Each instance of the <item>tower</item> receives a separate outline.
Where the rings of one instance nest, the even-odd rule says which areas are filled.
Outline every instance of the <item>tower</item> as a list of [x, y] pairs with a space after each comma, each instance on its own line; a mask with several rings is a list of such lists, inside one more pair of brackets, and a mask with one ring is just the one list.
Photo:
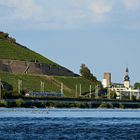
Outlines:
[[107, 73], [109, 72], [105, 73], [104, 74], [104, 75], [102, 83], [104, 88], [110, 87], [111, 85], [111, 73]]
[[124, 80], [124, 84], [125, 88], [129, 88], [130, 86], [130, 81], [129, 72], [128, 68], [126, 68]]

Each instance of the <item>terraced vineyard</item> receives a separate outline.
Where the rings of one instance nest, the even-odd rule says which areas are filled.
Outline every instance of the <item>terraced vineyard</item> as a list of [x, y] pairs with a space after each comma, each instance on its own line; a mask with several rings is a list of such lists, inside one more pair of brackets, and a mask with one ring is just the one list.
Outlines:
[[[80, 88], [79, 88], [81, 84], [81, 90], [82, 94], [89, 92], [89, 86], [92, 85], [92, 90], [94, 90], [95, 83], [80, 77], [72, 72], [70, 74], [70, 70], [64, 68], [60, 66], [54, 62], [35, 52], [31, 50], [26, 47], [16, 43], [16, 39], [15, 39], [11, 37], [6, 33], [0, 32], [0, 60], [3, 59], [8, 59], [6, 62], [2, 63], [2, 61], [0, 67], [1, 65], [0, 79], [2, 79], [2, 82], [9, 86], [12, 94], [16, 93], [17, 95], [18, 91], [18, 80], [22, 80], [22, 88], [23, 90], [32, 91], [38, 91], [42, 90], [40, 85], [41, 81], [44, 82], [45, 86], [45, 91], [54, 92], [60, 92], [61, 84], [62, 82], [64, 86], [64, 93], [66, 97], [75, 97], [77, 93], [77, 98], [79, 96]], [[30, 62], [35, 62], [44, 63], [49, 65], [53, 65], [47, 69], [47, 65], [45, 69], [46, 70], [46, 68], [47, 70], [46, 74], [42, 73], [42, 75], [39, 73], [29, 73], [23, 74], [22, 70], [21, 69], [21, 74], [15, 74], [13, 73], [18, 73], [17, 70], [18, 68], [18, 70], [23, 67], [23, 69], [27, 68], [29, 69], [28, 65], [24, 68], [23, 63], [19, 66], [19, 63], [15, 64], [14, 65], [12, 61], [10, 62], [9, 60], [16, 60]], [[39, 72], [44, 69], [41, 69], [40, 65], [35, 66], [34, 64], [32, 70]], [[48, 70], [50, 73], [53, 71], [54, 73], [50, 75], [59, 75], [59, 77], [57, 76], [45, 76], [48, 75]], [[19, 67], [16, 69], [17, 64]], [[71, 76], [76, 76], [77, 77], [73, 77]], [[76, 86], [77, 88], [77, 92], [76, 91]], [[10, 91], [6, 89], [8, 92]], [[15, 70], [15, 72], [12, 71]], [[57, 72], [58, 74], [55, 73]], [[65, 77], [63, 76], [66, 75]]]
[[94, 87], [95, 83], [93, 83], [88, 80], [84, 79], [80, 77], [63, 77], [45, 76], [30, 75], [22, 74], [14, 74], [4, 73], [0, 73], [0, 77], [2, 80], [2, 81], [7, 83], [13, 87], [13, 91], [16, 92], [18, 91], [18, 81], [19, 79], [22, 80], [23, 86], [21, 87], [25, 90], [32, 91], [40, 91], [40, 81], [44, 82], [45, 86], [45, 91], [54, 92], [60, 92], [61, 84], [62, 82], [64, 85], [64, 93], [66, 97], [75, 97], [76, 87], [77, 84], [77, 94], [79, 94], [79, 85], [81, 84], [82, 93], [89, 92], [89, 86], [92, 85], [92, 90], [94, 90]]
[[79, 96], [80, 90], [79, 92], [80, 89], [80, 85], [81, 87], [81, 93], [83, 94], [87, 92], [89, 92], [90, 84], [92, 88], [92, 92], [95, 88], [95, 85], [98, 83], [95, 83], [81, 77], [56, 77], [54, 78], [60, 82], [64, 83], [64, 85], [70, 88], [72, 93], [76, 93], [76, 85], [77, 87], [77, 92]]
[[21, 46], [18, 44], [9, 42], [8, 40], [4, 39], [0, 39], [0, 59], [8, 59], [15, 60], [28, 61], [37, 62], [35, 61], [42, 63], [57, 65], [57, 64], [48, 59], [41, 55], [23, 46]]

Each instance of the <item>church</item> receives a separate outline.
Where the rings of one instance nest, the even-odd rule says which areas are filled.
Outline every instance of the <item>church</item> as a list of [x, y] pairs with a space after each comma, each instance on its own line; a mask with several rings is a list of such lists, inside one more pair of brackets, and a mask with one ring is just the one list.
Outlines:
[[125, 75], [124, 79], [123, 84], [117, 83], [112, 83], [111, 80], [111, 73], [104, 73], [104, 78], [102, 82], [103, 86], [103, 87], [108, 89], [108, 97], [110, 96], [110, 92], [112, 91], [116, 93], [117, 95], [117, 99], [128, 99], [132, 100], [133, 96], [135, 99], [139, 99], [140, 97], [140, 91], [139, 89], [135, 89], [133, 88], [135, 87], [131, 86], [130, 82], [129, 71], [127, 67], [125, 71]]

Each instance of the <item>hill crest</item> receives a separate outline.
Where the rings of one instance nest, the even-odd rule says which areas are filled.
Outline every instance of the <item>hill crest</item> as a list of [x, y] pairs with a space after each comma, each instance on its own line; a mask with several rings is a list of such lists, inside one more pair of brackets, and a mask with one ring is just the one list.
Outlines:
[[15, 38], [9, 37], [9, 34], [2, 32], [0, 32], [0, 71], [4, 72], [15, 73], [19, 73], [39, 74], [48, 75], [67, 76], [77, 76], [76, 74], [64, 67], [63, 67], [39, 54], [18, 43], [17, 43]]

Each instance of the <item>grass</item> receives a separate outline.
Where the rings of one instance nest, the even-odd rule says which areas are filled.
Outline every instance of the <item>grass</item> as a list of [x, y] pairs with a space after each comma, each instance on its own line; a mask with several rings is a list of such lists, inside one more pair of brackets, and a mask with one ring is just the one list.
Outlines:
[[3, 81], [8, 83], [9, 84], [13, 86], [13, 90], [16, 91], [18, 91], [18, 81], [19, 79], [22, 80], [23, 86], [22, 85], [23, 89], [27, 89], [29, 91], [40, 91], [40, 81], [44, 82], [45, 84], [45, 91], [56, 91], [58, 92], [60, 88], [56, 86], [53, 84], [52, 83], [50, 80], [46, 80], [46, 79], [40, 76], [25, 75], [23, 74], [14, 74], [4, 73], [0, 73], [0, 77], [2, 80]]
[[14, 43], [12, 43], [6, 40], [7, 39], [3, 39], [1, 40], [0, 41], [0, 59], [7, 59], [16, 60], [27, 61], [31, 61], [35, 62], [36, 61], [42, 63], [57, 65], [57, 64], [48, 59], [41, 55], [27, 48]]
[[45, 86], [45, 91], [54, 92], [60, 92], [61, 84], [62, 82], [64, 85], [64, 93], [66, 97], [75, 97], [76, 87], [77, 84], [77, 94], [79, 94], [79, 84], [81, 84], [82, 93], [89, 92], [89, 85], [92, 85], [92, 90], [94, 90], [94, 88], [95, 84], [91, 82], [90, 81], [80, 77], [68, 77], [44, 76], [43, 75], [41, 76], [21, 74], [12, 74], [8, 73], [0, 72], [0, 77], [2, 80], [3, 81], [7, 83], [13, 87], [13, 91], [16, 92], [18, 91], [18, 81], [19, 79], [22, 80], [23, 85], [22, 88], [27, 90], [30, 91], [40, 91], [40, 81], [44, 82]]
[[56, 77], [54, 78], [60, 82], [65, 83], [63, 84], [67, 87], [70, 87], [68, 88], [72, 90], [70, 92], [66, 91], [66, 93], [70, 93], [68, 94], [72, 93], [72, 96], [75, 96], [76, 90], [76, 84], [77, 86], [77, 91], [79, 92], [77, 92], [79, 96], [80, 88], [80, 84], [81, 86], [81, 90], [82, 94], [87, 93], [85, 92], [89, 92], [90, 84], [92, 87], [92, 92], [95, 88], [95, 84], [97, 83], [94, 83], [88, 80], [81, 77]]

